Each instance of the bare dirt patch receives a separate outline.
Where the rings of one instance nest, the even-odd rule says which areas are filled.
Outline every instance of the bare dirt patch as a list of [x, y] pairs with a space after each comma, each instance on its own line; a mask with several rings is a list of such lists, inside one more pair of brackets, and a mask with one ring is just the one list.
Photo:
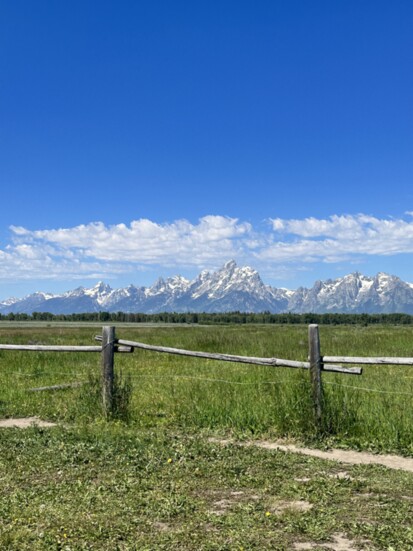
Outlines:
[[212, 491], [209, 496], [212, 497], [212, 508], [210, 509], [210, 513], [219, 516], [226, 514], [230, 508], [238, 503], [242, 503], [250, 501], [255, 501], [260, 499], [259, 496], [247, 491]]
[[358, 544], [355, 542], [347, 538], [344, 534], [339, 533], [332, 536], [333, 541], [330, 543], [326, 543], [321, 545], [316, 543], [307, 542], [294, 544], [294, 550], [299, 551], [318, 549], [321, 549], [337, 551], [358, 551], [361, 549], [367, 549], [364, 545], [369, 544], [368, 549], [372, 550], [372, 548], [368, 541], [364, 540], [360, 541]]
[[153, 528], [154, 526], [155, 530], [162, 532], [166, 532], [170, 530], [170, 526], [166, 523], [159, 521], [157, 521], [153, 523]]
[[42, 427], [52, 427], [57, 426], [57, 424], [39, 419], [38, 417], [28, 417], [24, 418], [16, 418], [0, 419], [0, 428], [19, 428], [23, 429], [35, 426]]
[[296, 500], [288, 501], [284, 500], [282, 501], [278, 501], [273, 503], [269, 508], [269, 512], [276, 514], [281, 514], [287, 511], [296, 512], [304, 512], [308, 511], [312, 508], [312, 504], [306, 501], [302, 500]]

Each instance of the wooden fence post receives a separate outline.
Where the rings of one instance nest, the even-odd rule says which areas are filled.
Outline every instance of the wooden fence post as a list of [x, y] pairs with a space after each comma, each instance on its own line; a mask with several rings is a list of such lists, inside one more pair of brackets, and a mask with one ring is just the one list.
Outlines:
[[115, 332], [115, 327], [107, 326], [102, 327], [102, 351], [101, 355], [102, 361], [101, 360], [102, 374], [102, 395], [103, 409], [106, 417], [110, 417], [113, 410], [114, 378], [114, 366]]
[[322, 361], [320, 350], [319, 330], [317, 324], [310, 324], [308, 329], [309, 343], [310, 380], [311, 382], [313, 403], [314, 407], [315, 422], [317, 430], [320, 430], [322, 426], [322, 414], [323, 398], [321, 377]]

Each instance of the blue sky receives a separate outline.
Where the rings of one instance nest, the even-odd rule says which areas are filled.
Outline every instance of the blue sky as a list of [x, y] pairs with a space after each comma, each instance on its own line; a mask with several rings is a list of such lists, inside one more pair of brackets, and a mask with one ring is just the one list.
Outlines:
[[2, 195], [0, 234], [0, 299], [40, 290], [59, 292], [102, 279], [116, 288], [130, 283], [148, 285], [159, 275], [195, 276], [201, 269], [217, 269], [228, 259], [257, 268], [266, 283], [292, 288], [311, 285], [317, 279], [334, 278], [358, 270], [370, 276], [381, 270], [413, 282], [413, 3], [409, 1], [231, 1], [57, 1], [0, 0], [0, 180]]

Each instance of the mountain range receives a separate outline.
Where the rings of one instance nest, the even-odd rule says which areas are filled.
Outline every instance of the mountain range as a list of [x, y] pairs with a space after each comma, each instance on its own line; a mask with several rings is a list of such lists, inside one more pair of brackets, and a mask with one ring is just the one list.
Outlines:
[[10, 298], [0, 303], [0, 314], [17, 313], [49, 312], [55, 314], [67, 314], [106, 311], [111, 312], [135, 312], [146, 313], [171, 312], [226, 312], [231, 311], [280, 313], [284, 312], [301, 313], [402, 313], [413, 314], [413, 284], [405, 282], [396, 276], [380, 273], [373, 277], [368, 277], [356, 272], [334, 280], [316, 281], [312, 288], [301, 287], [295, 290], [272, 287], [264, 284], [258, 272], [248, 266], [240, 267], [232, 259], [216, 272], [202, 271], [194, 280], [190, 281], [180, 276], [165, 279], [160, 278], [150, 287], [138, 287], [132, 284], [125, 288], [114, 289], [102, 282], [91, 288], [80, 287], [60, 295], [38, 292], [20, 299]]

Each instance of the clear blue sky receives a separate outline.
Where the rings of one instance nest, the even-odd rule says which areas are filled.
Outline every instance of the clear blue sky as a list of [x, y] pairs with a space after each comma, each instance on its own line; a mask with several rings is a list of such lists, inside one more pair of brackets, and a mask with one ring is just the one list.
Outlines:
[[0, 299], [40, 290], [56, 292], [104, 280], [116, 288], [129, 283], [149, 285], [158, 275], [180, 274], [191, 278], [204, 268], [216, 269], [229, 259], [257, 268], [266, 283], [293, 288], [358, 270], [369, 275], [383, 270], [413, 282], [413, 3], [409, 1], [351, 0], [192, 1], [59, 1], [0, 0], [0, 182], [2, 191], [0, 237]]

